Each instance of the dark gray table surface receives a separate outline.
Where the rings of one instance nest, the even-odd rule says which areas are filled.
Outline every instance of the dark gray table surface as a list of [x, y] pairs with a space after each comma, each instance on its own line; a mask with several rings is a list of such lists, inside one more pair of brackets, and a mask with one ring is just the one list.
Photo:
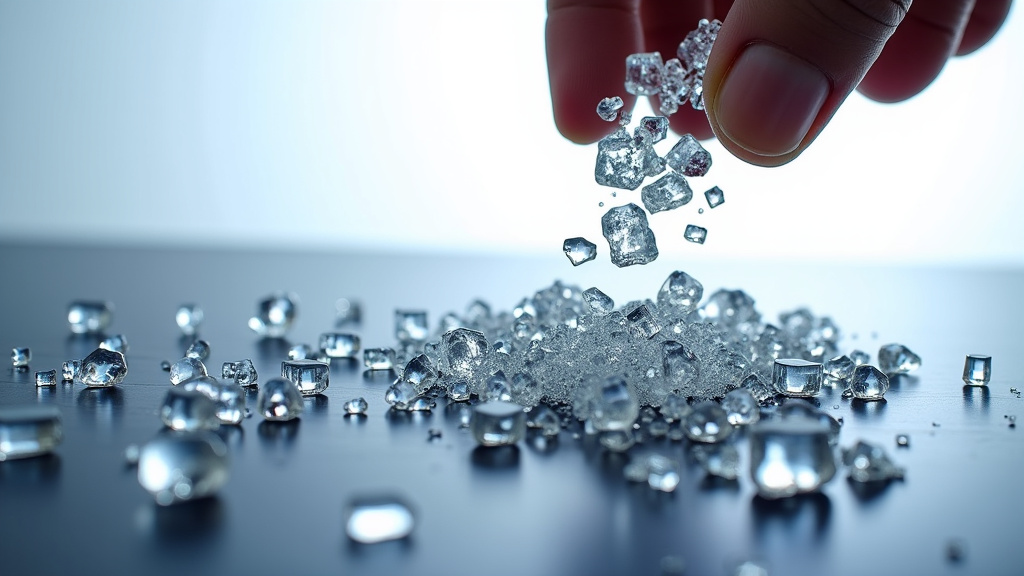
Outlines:
[[[51, 403], [61, 409], [66, 437], [52, 456], [0, 463], [0, 570], [1, 574], [657, 574], [664, 555], [682, 557], [690, 575], [719, 575], [744, 558], [764, 562], [773, 574], [1021, 574], [1024, 453], [1021, 431], [1008, 427], [1005, 415], [1024, 416], [1024, 403], [1009, 388], [1023, 388], [1024, 270], [824, 266], [798, 263], [684, 262], [665, 257], [647, 267], [619, 270], [600, 260], [574, 270], [557, 251], [549, 258], [352, 253], [7, 245], [0, 247], [0, 350], [29, 345], [34, 353], [29, 373], [0, 367], [0, 405]], [[621, 478], [626, 456], [605, 454], [593, 440], [565, 434], [547, 450], [525, 441], [508, 451], [480, 450], [443, 403], [430, 414], [395, 415], [382, 400], [387, 379], [365, 377], [360, 366], [334, 363], [327, 394], [307, 401], [305, 414], [294, 426], [262, 426], [257, 416], [223, 433], [230, 448], [231, 478], [217, 497], [175, 507], [157, 507], [122, 460], [125, 446], [151, 439], [162, 427], [155, 411], [169, 383], [158, 363], [181, 357], [183, 342], [172, 317], [179, 303], [198, 302], [207, 313], [201, 336], [212, 344], [211, 371], [227, 360], [252, 357], [264, 379], [278, 371], [283, 346], [260, 340], [245, 327], [259, 297], [281, 289], [301, 296], [300, 315], [289, 341], [315, 343], [318, 333], [332, 329], [337, 297], [360, 299], [365, 315], [357, 329], [366, 347], [393, 345], [392, 313], [396, 307], [427, 309], [433, 322], [480, 296], [502, 310], [555, 280], [602, 288], [619, 302], [653, 296], [671, 270], [684, 269], [704, 283], [706, 294], [718, 287], [744, 288], [767, 316], [802, 304], [834, 318], [844, 332], [843, 348], [875, 351], [883, 342], [901, 341], [923, 356], [922, 370], [890, 391], [885, 403], [855, 405], [830, 392], [819, 399], [828, 412], [844, 419], [841, 446], [863, 439], [880, 443], [907, 472], [905, 480], [865, 494], [839, 475], [818, 494], [775, 502], [760, 500], [746, 474], [735, 483], [709, 481], [687, 455], [687, 443], [657, 442], [655, 448], [685, 462], [681, 486], [672, 494], [657, 493]], [[117, 307], [111, 332], [129, 337], [129, 378], [115, 389], [91, 390], [73, 384], [37, 390], [32, 373], [87, 354], [96, 342], [70, 335], [66, 323], [67, 302], [78, 298], [111, 300]], [[344, 536], [341, 511], [350, 497], [368, 493], [398, 493], [415, 505], [419, 521], [410, 539], [375, 545], [353, 545]], [[966, 352], [993, 355], [993, 381], [987, 389], [964, 388], [959, 378]], [[366, 419], [345, 418], [341, 405], [359, 395], [371, 404]], [[966, 555], [959, 564], [947, 560], [944, 547], [952, 538], [966, 543]], [[895, 434], [910, 434], [910, 448], [896, 449]], [[443, 430], [441, 442], [427, 442], [430, 427]]]

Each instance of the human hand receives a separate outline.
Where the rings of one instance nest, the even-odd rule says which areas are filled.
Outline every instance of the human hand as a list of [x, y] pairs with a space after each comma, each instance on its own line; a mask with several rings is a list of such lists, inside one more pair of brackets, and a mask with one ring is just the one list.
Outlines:
[[950, 57], [970, 53], [990, 41], [1005, 20], [1012, 0], [917, 0], [911, 9], [911, 0], [549, 0], [546, 30], [547, 56], [555, 123], [561, 133], [576, 143], [593, 143], [612, 129], [594, 113], [601, 98], [620, 94], [629, 109], [636, 98], [623, 90], [625, 56], [633, 53], [660, 51], [664, 58], [674, 57], [679, 43], [701, 18], [718, 18], [724, 22], [711, 54], [704, 77], [705, 113], [685, 106], [670, 118], [673, 130], [703, 139], [716, 135], [726, 149], [743, 160], [760, 166], [779, 166], [794, 159], [807, 148], [854, 89], [878, 102], [897, 102], [911, 97], [930, 85]]

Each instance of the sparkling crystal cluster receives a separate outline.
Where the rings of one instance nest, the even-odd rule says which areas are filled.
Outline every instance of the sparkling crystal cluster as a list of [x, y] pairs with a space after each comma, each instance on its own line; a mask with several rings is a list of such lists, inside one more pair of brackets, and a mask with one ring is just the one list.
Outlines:
[[676, 112], [679, 107], [688, 103], [696, 110], [703, 110], [703, 79], [707, 61], [713, 44], [721, 27], [721, 21], [701, 19], [698, 24], [698, 28], [690, 32], [680, 44], [677, 50], [677, 57], [664, 62], [659, 52], [632, 54], [626, 58], [626, 68], [625, 87], [628, 93], [644, 96], [658, 96], [660, 101], [660, 110], [663, 115], [668, 116]]

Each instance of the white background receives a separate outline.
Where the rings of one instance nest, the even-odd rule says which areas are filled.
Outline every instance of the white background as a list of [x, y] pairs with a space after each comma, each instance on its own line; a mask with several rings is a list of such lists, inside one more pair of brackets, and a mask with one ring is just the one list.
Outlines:
[[[551, 117], [543, 38], [543, 1], [440, 1], [250, 2], [0, 1], [0, 239], [168, 245], [541, 253], [560, 255], [563, 238], [581, 235], [597, 242], [606, 260], [598, 203], [639, 202], [639, 192], [622, 191], [616, 198], [593, 182], [594, 147], [575, 146], [557, 135]], [[650, 219], [663, 255], [686, 259], [793, 259], [854, 262], [1024, 264], [1024, 147], [1021, 143], [1024, 25], [1018, 4], [995, 41], [972, 56], [952, 60], [932, 88], [903, 105], [878, 105], [854, 94], [808, 153], [783, 169], [746, 166], [711, 142], [714, 165], [707, 178], [693, 180], [695, 201], [673, 213], [660, 213]], [[716, 184], [725, 190], [727, 204], [698, 216], [703, 190]], [[681, 238], [687, 222], [710, 228], [705, 246], [689, 244]]]

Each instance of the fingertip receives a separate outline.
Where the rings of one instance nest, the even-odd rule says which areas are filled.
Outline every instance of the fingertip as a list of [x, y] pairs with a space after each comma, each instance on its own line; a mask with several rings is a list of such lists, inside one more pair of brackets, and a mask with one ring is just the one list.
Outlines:
[[[594, 101], [592, 105], [570, 98], [555, 98], [553, 93], [554, 113], [554, 119], [557, 130], [567, 139], [577, 144], [591, 144], [611, 133], [619, 127], [618, 122], [610, 122], [602, 120], [596, 113], [597, 104], [600, 99]], [[624, 105], [623, 110], [631, 110], [635, 102], [635, 97], [624, 93], [623, 97]]]
[[710, 126], [707, 114], [702, 110], [695, 110], [687, 105], [679, 109], [676, 113], [669, 117], [670, 125], [671, 129], [678, 134], [691, 134], [696, 138], [700, 140], [706, 140], [714, 137], [715, 135]]
[[966, 55], [977, 50], [989, 42], [1001, 28], [1008, 15], [1011, 6], [1012, 0], [976, 0], [956, 53], [959, 56]]

